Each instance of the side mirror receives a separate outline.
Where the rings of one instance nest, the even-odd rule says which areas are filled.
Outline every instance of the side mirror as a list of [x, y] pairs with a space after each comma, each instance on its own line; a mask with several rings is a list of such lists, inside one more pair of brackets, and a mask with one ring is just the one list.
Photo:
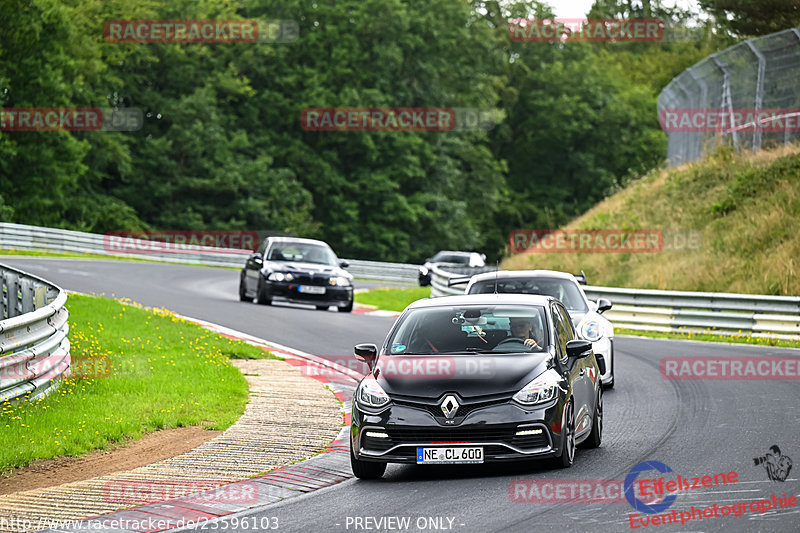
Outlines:
[[611, 301], [605, 298], [599, 298], [596, 303], [597, 303], [597, 310], [598, 314], [602, 314], [603, 312], [608, 310], [612, 308], [612, 304]]
[[253, 253], [250, 257], [252, 261], [256, 262], [257, 263], [261, 263], [263, 262], [261, 254], [257, 253]]
[[592, 345], [589, 341], [576, 339], [567, 342], [566, 349], [568, 357], [582, 358], [591, 355]]
[[366, 363], [370, 370], [372, 371], [377, 360], [377, 346], [374, 344], [359, 344], [354, 347], [354, 354], [356, 359]]
[[344, 260], [340, 260], [339, 262], [339, 266], [342, 268], [346, 268], [350, 265], [348, 261]]

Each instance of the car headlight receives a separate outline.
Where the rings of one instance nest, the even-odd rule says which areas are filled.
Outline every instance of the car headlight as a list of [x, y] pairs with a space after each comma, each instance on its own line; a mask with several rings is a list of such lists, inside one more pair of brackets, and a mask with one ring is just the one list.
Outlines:
[[337, 286], [341, 286], [345, 287], [350, 285], [350, 280], [346, 277], [342, 276], [339, 276], [335, 277], [331, 277], [328, 282], [332, 285]]
[[594, 320], [589, 320], [581, 324], [580, 330], [580, 334], [582, 338], [591, 342], [595, 342], [601, 339], [603, 335], [601, 326], [598, 321]]
[[271, 281], [285, 281], [289, 282], [292, 281], [293, 277], [292, 273], [273, 272], [268, 275], [267, 279]]
[[385, 405], [389, 402], [389, 398], [385, 391], [380, 386], [376, 380], [372, 378], [367, 378], [362, 381], [357, 391], [356, 396], [357, 401], [364, 406], [373, 407], [381, 407]]
[[514, 400], [523, 405], [531, 405], [548, 402], [556, 397], [561, 379], [561, 377], [555, 370], [551, 368], [540, 375], [524, 387], [513, 396]]
[[420, 267], [419, 271], [422, 276], [427, 276], [429, 271], [427, 267], [423, 266], [421, 267]]

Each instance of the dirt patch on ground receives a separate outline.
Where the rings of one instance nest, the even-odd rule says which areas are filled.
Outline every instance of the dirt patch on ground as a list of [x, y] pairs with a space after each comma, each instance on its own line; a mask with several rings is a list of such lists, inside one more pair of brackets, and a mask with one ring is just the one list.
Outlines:
[[141, 439], [111, 450], [96, 451], [80, 457], [63, 457], [38, 461], [24, 468], [18, 469], [11, 474], [0, 476], [0, 495], [21, 491], [49, 487], [71, 482], [85, 480], [120, 471], [129, 470], [184, 453], [221, 434], [221, 431], [205, 430], [199, 427], [185, 427], [173, 429], [162, 430], [146, 435]]

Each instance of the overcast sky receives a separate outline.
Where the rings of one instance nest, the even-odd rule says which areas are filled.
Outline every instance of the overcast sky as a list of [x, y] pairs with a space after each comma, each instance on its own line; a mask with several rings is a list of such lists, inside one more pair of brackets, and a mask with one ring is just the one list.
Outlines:
[[[595, 0], [546, 0], [550, 5], [554, 6], [554, 10], [557, 17], [568, 18], [580, 18], [585, 17]], [[696, 0], [664, 0], [663, 5], [668, 6], [679, 5], [685, 8], [690, 6], [696, 14], [699, 10]]]

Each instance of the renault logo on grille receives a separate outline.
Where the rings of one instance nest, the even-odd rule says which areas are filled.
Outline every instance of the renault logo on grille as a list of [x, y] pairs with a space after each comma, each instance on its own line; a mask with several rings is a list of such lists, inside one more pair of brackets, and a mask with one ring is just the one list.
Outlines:
[[459, 407], [458, 403], [453, 395], [448, 395], [444, 400], [441, 405], [441, 409], [447, 419], [451, 419], [454, 418]]

